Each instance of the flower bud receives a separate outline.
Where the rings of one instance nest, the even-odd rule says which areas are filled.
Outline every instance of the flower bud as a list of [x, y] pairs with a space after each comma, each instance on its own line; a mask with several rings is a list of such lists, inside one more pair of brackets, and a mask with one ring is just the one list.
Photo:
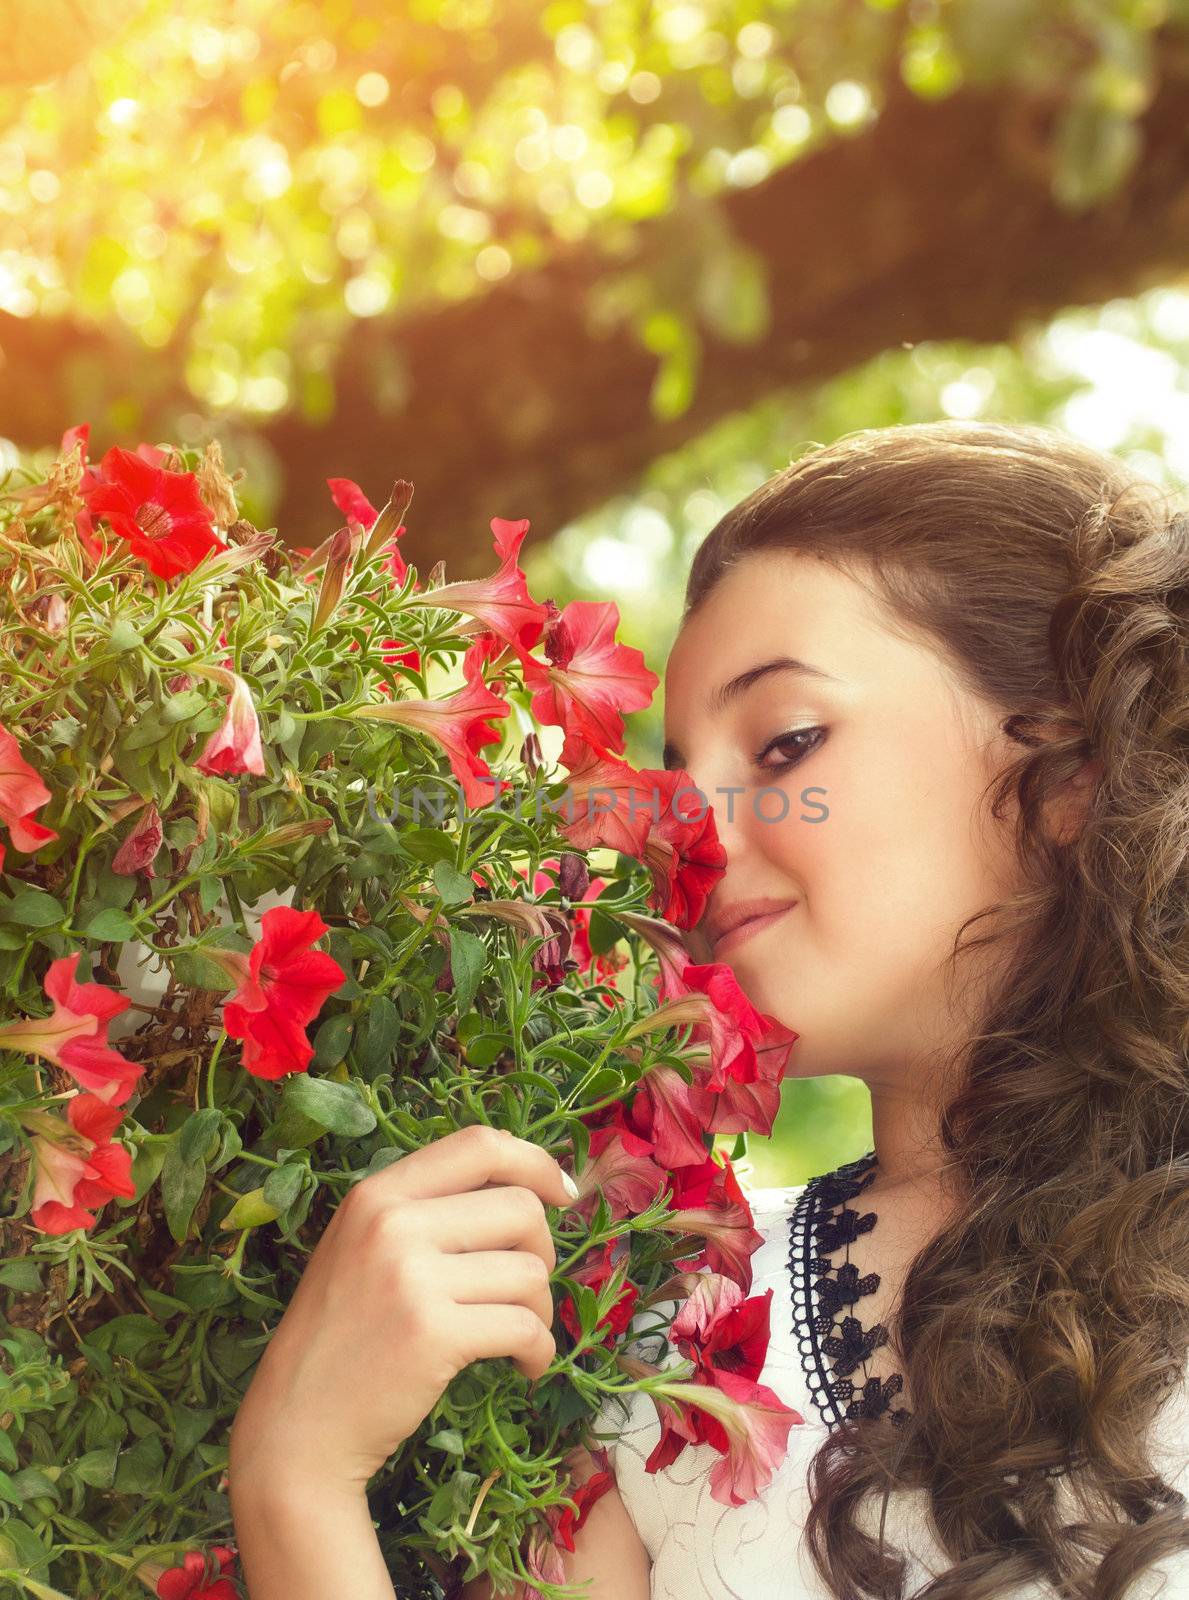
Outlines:
[[559, 859], [558, 884], [561, 895], [571, 901], [581, 901], [589, 889], [590, 883], [590, 873], [583, 857], [573, 852], [564, 852]]
[[543, 754], [537, 733], [533, 730], [528, 733], [522, 742], [519, 753], [519, 759], [531, 779], [541, 771], [543, 764]]
[[284, 824], [271, 831], [260, 839], [256, 848], [262, 851], [283, 847], [311, 835], [327, 833], [332, 826], [332, 819], [328, 817], [320, 817]]
[[412, 483], [403, 479], [396, 479], [389, 499], [378, 515], [369, 535], [364, 551], [364, 558], [370, 558], [381, 551], [403, 521], [413, 496], [414, 489]]
[[263, 1185], [241, 1195], [224, 1218], [220, 1226], [224, 1229], [240, 1229], [252, 1227], [273, 1221], [279, 1216], [279, 1209], [264, 1200]]
[[117, 874], [133, 876], [139, 872], [148, 870], [161, 847], [163, 840], [163, 827], [156, 803], [152, 801], [145, 809], [140, 819], [118, 849], [111, 863], [112, 871]]
[[311, 633], [316, 633], [332, 616], [340, 600], [350, 572], [354, 553], [362, 536], [362, 524], [350, 523], [338, 530], [332, 538], [311, 626]]

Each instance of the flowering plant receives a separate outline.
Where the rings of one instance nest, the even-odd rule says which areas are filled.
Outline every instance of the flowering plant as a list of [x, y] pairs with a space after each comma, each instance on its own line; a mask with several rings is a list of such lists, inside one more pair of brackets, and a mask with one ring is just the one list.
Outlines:
[[[254, 1366], [337, 1202], [362, 1177], [466, 1123], [491, 1122], [544, 1145], [574, 1173], [583, 1199], [556, 1219], [556, 1361], [532, 1384], [507, 1359], [472, 1362], [368, 1488], [383, 1550], [401, 1596], [450, 1595], [483, 1570], [499, 1594], [558, 1597], [562, 1550], [610, 1477], [592, 1421], [612, 1394], [647, 1390], [663, 1423], [651, 1471], [694, 1444], [713, 1447], [712, 1494], [738, 1505], [763, 1489], [800, 1418], [761, 1383], [771, 1295], [749, 1297], [758, 1234], [734, 1169], [750, 1129], [770, 1133], [793, 1032], [751, 1008], [726, 966], [691, 962], [684, 943], [724, 865], [710, 809], [690, 816], [688, 774], [634, 769], [625, 761], [623, 712], [646, 707], [658, 682], [638, 651], [617, 642], [615, 605], [533, 599], [518, 561], [528, 522], [491, 519], [496, 571], [480, 581], [423, 584], [398, 551], [413, 488], [401, 479], [379, 512], [349, 479], [326, 480], [344, 523], [315, 550], [290, 550], [240, 517], [220, 449], [114, 448], [91, 464], [87, 424], [69, 429], [48, 468], [14, 467], [0, 488], [0, 1160], [6, 1181], [0, 1228], [0, 1580], [35, 1597], [231, 1600], [242, 1592], [227, 1496], [227, 1434]], [[681, 1358], [664, 1369], [628, 1353], [629, 1333], [645, 1312]], [[565, 1467], [567, 1446], [591, 1445], [603, 1470], [575, 1488]]]

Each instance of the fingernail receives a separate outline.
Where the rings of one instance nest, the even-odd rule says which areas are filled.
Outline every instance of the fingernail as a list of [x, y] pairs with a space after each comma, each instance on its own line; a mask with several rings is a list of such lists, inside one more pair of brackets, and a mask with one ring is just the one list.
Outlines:
[[562, 1177], [563, 1185], [567, 1193], [572, 1200], [577, 1200], [580, 1196], [580, 1191], [578, 1186], [572, 1177], [567, 1173], [563, 1172]]

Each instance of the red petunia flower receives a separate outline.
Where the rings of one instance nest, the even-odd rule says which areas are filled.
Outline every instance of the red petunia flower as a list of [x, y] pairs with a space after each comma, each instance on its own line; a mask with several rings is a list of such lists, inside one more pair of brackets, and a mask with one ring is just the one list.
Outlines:
[[[600, 1318], [595, 1327], [605, 1330], [602, 1343], [613, 1346], [631, 1323], [639, 1293], [635, 1285], [625, 1279], [614, 1303]], [[599, 1295], [617, 1270], [618, 1263], [611, 1259], [617, 1241], [609, 1240], [598, 1250], [589, 1253], [589, 1259], [569, 1275]], [[577, 1342], [581, 1334], [580, 1320], [572, 1295], [567, 1295], [559, 1306], [559, 1318]]]
[[208, 950], [208, 954], [237, 979], [240, 986], [224, 1006], [224, 1024], [229, 1035], [243, 1043], [242, 1064], [255, 1076], [274, 1080], [289, 1073], [307, 1070], [313, 1051], [304, 1029], [321, 1009], [327, 998], [345, 982], [348, 976], [329, 954], [311, 947], [328, 929], [317, 910], [300, 911], [282, 905], [266, 911], [261, 920], [261, 935], [248, 957], [239, 952]]
[[713, 1272], [699, 1275], [698, 1282], [671, 1323], [671, 1336], [683, 1356], [694, 1362], [693, 1381], [715, 1382], [718, 1371], [731, 1371], [747, 1379], [758, 1380], [763, 1369], [770, 1340], [770, 1318], [773, 1288], [747, 1298], [733, 1278]]
[[538, 722], [556, 725], [603, 752], [622, 753], [625, 741], [623, 713], [647, 708], [659, 683], [659, 677], [644, 665], [643, 652], [615, 641], [620, 612], [613, 602], [573, 601], [546, 624], [543, 641], [549, 665], [531, 656], [524, 657], [524, 682], [533, 692], [531, 708]]
[[[790, 1428], [804, 1423], [803, 1415], [785, 1404], [769, 1386], [728, 1371], [718, 1371], [714, 1383], [666, 1382], [653, 1392], [661, 1426], [661, 1436], [644, 1465], [650, 1475], [666, 1469], [688, 1444], [708, 1444], [723, 1457], [712, 1467], [708, 1480], [711, 1498], [722, 1505], [737, 1506], [756, 1501], [787, 1454]], [[635, 1363], [632, 1369], [654, 1370], [645, 1363]]]
[[651, 823], [645, 845], [643, 859], [652, 874], [653, 888], [647, 904], [683, 931], [692, 929], [702, 918], [709, 895], [726, 870], [727, 854], [719, 839], [712, 807], [701, 797], [688, 772], [681, 769], [641, 769], [640, 779], [650, 781], [657, 797], [659, 817]]
[[212, 515], [200, 497], [194, 472], [172, 473], [125, 449], [113, 445], [100, 462], [101, 482], [81, 487], [90, 515], [105, 517], [112, 528], [157, 575], [167, 579], [192, 571], [207, 555], [227, 548], [214, 531]]
[[706, 1260], [712, 1272], [731, 1278], [746, 1294], [752, 1287], [752, 1258], [763, 1242], [763, 1234], [754, 1227], [753, 1213], [746, 1194], [740, 1186], [729, 1157], [723, 1154], [721, 1164], [709, 1150], [700, 1164], [674, 1169], [670, 1175], [672, 1216], [661, 1220], [657, 1225], [662, 1231], [693, 1235], [703, 1240], [702, 1249], [692, 1261]]
[[190, 1551], [185, 1554], [182, 1566], [168, 1569], [161, 1574], [156, 1585], [157, 1600], [237, 1600], [237, 1591], [233, 1576], [236, 1554], [233, 1548], [215, 1545], [211, 1549], [211, 1555], [218, 1563], [218, 1575], [212, 1578], [207, 1577], [209, 1563], [200, 1552]]
[[547, 805], [559, 815], [559, 830], [575, 850], [587, 852], [600, 845], [642, 860], [656, 802], [637, 770], [617, 757], [603, 753], [575, 735], [568, 736], [558, 758], [569, 773], [564, 794]]

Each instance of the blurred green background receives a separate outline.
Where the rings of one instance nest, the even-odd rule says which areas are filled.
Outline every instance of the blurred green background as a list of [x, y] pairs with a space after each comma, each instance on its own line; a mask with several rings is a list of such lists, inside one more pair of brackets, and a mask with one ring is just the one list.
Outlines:
[[[0, 101], [0, 470], [88, 420], [93, 461], [111, 444], [221, 441], [247, 517], [296, 544], [315, 545], [338, 525], [325, 478], [353, 477], [379, 506], [398, 475], [416, 486], [402, 550], [423, 572], [442, 559], [451, 579], [491, 569], [490, 517], [531, 518], [524, 563], [533, 593], [616, 601], [621, 633], [662, 674], [693, 549], [726, 508], [806, 449], [857, 428], [944, 417], [1048, 421], [1119, 455], [1167, 486], [1189, 481], [1189, 152], [1189, 0], [657, 0], [553, 0], [316, 0], [278, 6], [271, 0], [9, 0]], [[869, 1097], [856, 1078], [789, 1082], [773, 1140], [754, 1140], [741, 1171], [750, 1186], [794, 1184], [871, 1148]], [[631, 719], [627, 760], [660, 766], [662, 700]]]

